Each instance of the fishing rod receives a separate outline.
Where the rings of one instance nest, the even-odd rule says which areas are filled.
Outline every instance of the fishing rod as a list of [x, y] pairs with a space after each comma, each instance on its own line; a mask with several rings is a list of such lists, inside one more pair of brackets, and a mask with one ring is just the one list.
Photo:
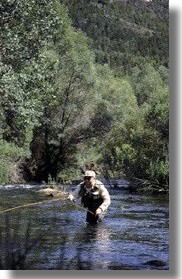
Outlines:
[[[80, 208], [85, 211], [86, 211], [94, 215], [95, 215], [93, 212], [80, 205], [78, 205], [75, 201], [71, 201], [69, 198], [65, 199], [70, 202], [76, 206], [76, 207]], [[55, 195], [61, 192], [58, 190], [53, 194]], [[69, 195], [69, 192], [66, 192], [64, 193]]]
[[[77, 207], [82, 209], [83, 210], [88, 212], [94, 215], [95, 215], [93, 212], [80, 205], [79, 205], [74, 201], [72, 201], [68, 198], [65, 200], [71, 203]], [[53, 194], [55, 195], [61, 192], [58, 190]], [[66, 192], [64, 193], [69, 195], [69, 192]]]
[[78, 203], [72, 202], [72, 201], [68, 199], [67, 201], [71, 202], [71, 203], [77, 207], [82, 209], [83, 210], [92, 214], [95, 215], [93, 212], [80, 205], [76, 204]]

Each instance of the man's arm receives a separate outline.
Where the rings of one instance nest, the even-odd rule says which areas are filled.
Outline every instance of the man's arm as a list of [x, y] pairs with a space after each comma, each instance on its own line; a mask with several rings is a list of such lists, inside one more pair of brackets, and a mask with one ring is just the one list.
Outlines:
[[100, 194], [103, 200], [103, 202], [99, 207], [103, 212], [106, 211], [109, 206], [111, 202], [109, 193], [107, 189], [106, 189], [104, 185], [101, 185], [100, 188]]
[[77, 185], [75, 190], [69, 193], [68, 199], [72, 201], [78, 201], [80, 198], [79, 194], [81, 185], [83, 184], [81, 183], [78, 185]]

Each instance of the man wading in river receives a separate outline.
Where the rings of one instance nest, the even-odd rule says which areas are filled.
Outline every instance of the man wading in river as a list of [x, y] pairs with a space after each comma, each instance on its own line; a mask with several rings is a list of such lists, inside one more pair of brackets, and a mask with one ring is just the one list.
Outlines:
[[96, 179], [96, 174], [95, 172], [91, 170], [87, 170], [84, 175], [84, 181], [79, 184], [74, 192], [70, 193], [68, 199], [72, 201], [81, 200], [81, 205], [82, 203], [84, 207], [88, 209], [87, 213], [86, 220], [88, 223], [95, 224], [99, 221], [110, 204], [110, 196], [107, 189], [105, 187], [100, 181]]

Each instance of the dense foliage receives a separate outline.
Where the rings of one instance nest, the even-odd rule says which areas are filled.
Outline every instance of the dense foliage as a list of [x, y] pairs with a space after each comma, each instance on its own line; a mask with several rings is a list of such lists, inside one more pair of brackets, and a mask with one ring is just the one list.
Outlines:
[[[21, 170], [25, 179], [40, 181], [47, 180], [50, 175], [54, 178], [66, 179], [78, 178], [80, 174], [80, 169], [86, 162], [94, 162], [98, 164], [103, 175], [111, 175], [136, 177], [150, 180], [156, 183], [168, 185], [168, 30], [168, 8], [167, 1], [124, 1], [99, 1], [17, 0], [6, 0], [0, 4], [1, 16], [1, 27], [0, 94], [1, 98], [0, 109], [0, 183], [7, 183], [12, 181], [12, 167], [14, 172], [16, 167]], [[21, 180], [20, 176], [17, 181]]]

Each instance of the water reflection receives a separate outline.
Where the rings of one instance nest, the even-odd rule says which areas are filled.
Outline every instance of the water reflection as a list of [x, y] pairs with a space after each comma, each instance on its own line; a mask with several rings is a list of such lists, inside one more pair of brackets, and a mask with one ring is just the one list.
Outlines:
[[89, 242], [96, 241], [101, 244], [105, 244], [109, 242], [109, 237], [110, 233], [109, 229], [104, 222], [101, 222], [96, 225], [92, 225], [88, 224], [86, 225], [84, 230], [84, 234], [81, 234], [83, 238], [86, 242]]
[[[67, 234], [67, 239], [64, 246], [60, 252], [60, 261], [57, 267], [59, 269], [71, 269], [84, 270], [103, 269], [107, 269], [109, 263], [107, 258], [106, 261], [106, 256], [110, 249], [110, 230], [103, 222], [96, 225], [92, 225], [86, 224], [85, 226], [81, 226], [77, 232], [74, 236], [74, 238], [72, 234]], [[63, 252], [64, 249], [64, 254]]]
[[[93, 227], [92, 225], [92, 227], [88, 225], [87, 228], [87, 235], [86, 239], [90, 240], [89, 239], [89, 238], [92, 240], [93, 244], [90, 248], [90, 257], [89, 259], [92, 264], [92, 269], [108, 269], [108, 266], [110, 263], [108, 255], [110, 250], [111, 244], [110, 235], [110, 231], [108, 227], [107, 227], [105, 223], [99, 223], [99, 224]], [[107, 255], [107, 259], [106, 257]]]

